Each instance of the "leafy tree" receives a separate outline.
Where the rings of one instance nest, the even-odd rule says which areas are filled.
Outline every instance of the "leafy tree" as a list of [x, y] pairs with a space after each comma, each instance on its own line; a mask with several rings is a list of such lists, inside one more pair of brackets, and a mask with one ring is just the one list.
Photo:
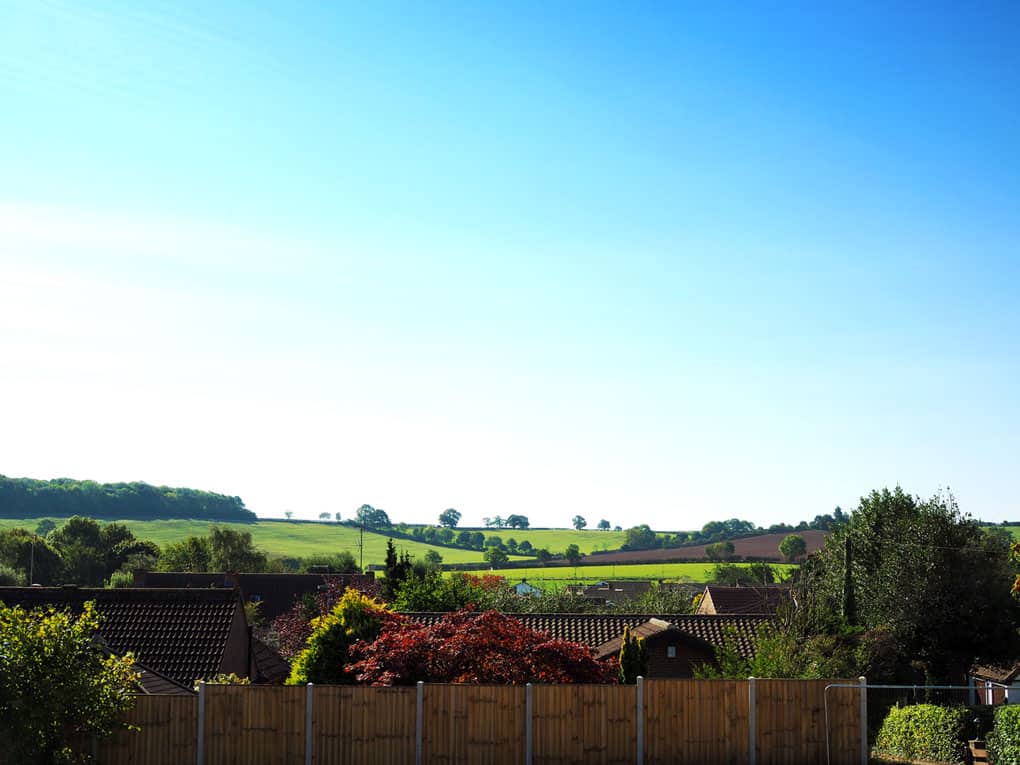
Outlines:
[[516, 539], [511, 537], [506, 540], [505, 545], [506, 551], [510, 554], [517, 554], [518, 550], [518, 543]]
[[353, 675], [345, 670], [349, 649], [359, 640], [374, 640], [379, 633], [381, 627], [392, 614], [383, 604], [354, 590], [348, 590], [330, 612], [311, 621], [312, 630], [304, 650], [296, 656], [287, 684], [298, 685], [309, 683], [324, 684], [347, 684], [355, 682]]
[[392, 539], [388, 539], [385, 561], [385, 580], [383, 584], [383, 591], [385, 599], [392, 601], [399, 590], [401, 583], [410, 575], [412, 568], [411, 556], [404, 550], [398, 555]]
[[241, 532], [230, 528], [212, 525], [209, 533], [210, 565], [215, 571], [260, 572], [265, 570], [267, 563], [266, 553], [255, 549], [250, 531]]
[[511, 514], [505, 519], [505, 523], [509, 528], [518, 529], [528, 529], [530, 524], [528, 517], [520, 514]]
[[326, 511], [319, 513], [319, 517], [321, 520], [325, 520], [327, 521], [331, 518], [331, 514], [327, 511]]
[[335, 512], [334, 515], [335, 520], [338, 524], [341, 520], [341, 513], [339, 512]]
[[462, 530], [456, 535], [455, 542], [456, 545], [462, 547], [469, 548], [473, 547], [473, 533], [467, 530]]
[[452, 529], [456, 527], [461, 519], [462, 516], [460, 512], [453, 508], [448, 508], [439, 515], [439, 521], [442, 526]]
[[452, 529], [448, 528], [443, 528], [438, 530], [436, 537], [439, 541], [445, 544], [451, 544], [454, 539], [454, 533]]
[[483, 533], [479, 531], [471, 532], [471, 542], [470, 547], [479, 550], [483, 549], [485, 537]]
[[294, 514], [292, 510], [285, 510], [284, 513], [286, 519], [289, 520], [293, 518], [293, 514]]
[[728, 540], [707, 545], [705, 549], [705, 554], [708, 559], [714, 561], [718, 561], [728, 559], [732, 556], [735, 550], [734, 544]]
[[80, 616], [75, 617], [64, 611], [9, 608], [0, 603], [0, 632], [3, 648], [0, 652], [0, 749], [10, 763], [49, 763], [85, 761], [70, 748], [72, 741], [92, 736], [107, 736], [120, 726], [120, 718], [133, 704], [133, 694], [137, 678], [131, 657], [104, 656], [93, 641], [100, 624], [93, 602], [88, 602]]
[[490, 548], [494, 547], [499, 548], [503, 548], [503, 542], [501, 537], [497, 535], [489, 535], [485, 540], [484, 545], [486, 548]]
[[[25, 529], [16, 528], [0, 532], [0, 563], [20, 572], [26, 583], [32, 584], [53, 585], [62, 583], [64, 567], [60, 553], [52, 548], [47, 540], [32, 534]], [[30, 571], [32, 572], [32, 582], [26, 582]]]
[[430, 549], [425, 552], [424, 559], [425, 561], [430, 567], [437, 568], [442, 564], [443, 560], [442, 556], [436, 549]]
[[643, 638], [631, 636], [630, 626], [625, 626], [621, 647], [618, 658], [618, 679], [621, 684], [635, 684], [638, 676], [647, 676], [648, 668], [648, 652]]
[[779, 546], [779, 550], [787, 562], [792, 562], [802, 557], [806, 554], [806, 542], [802, 536], [791, 534], [784, 537]]
[[37, 517], [71, 517], [76, 515], [101, 519], [189, 519], [219, 521], [250, 522], [256, 520], [255, 514], [245, 508], [240, 498], [185, 488], [156, 487], [140, 482], [107, 484], [63, 478], [48, 481], [0, 476], [0, 517], [14, 518]]
[[587, 521], [583, 517], [579, 515], [575, 515], [572, 520], [572, 524], [575, 529], [580, 530], [584, 529], [587, 525]]
[[610, 521], [603, 519], [598, 522], [597, 527], [600, 530], [606, 531], [610, 530], [611, 526]]
[[611, 683], [614, 675], [613, 662], [598, 661], [588, 646], [550, 638], [548, 634], [530, 630], [513, 617], [494, 611], [479, 613], [458, 610], [434, 625], [425, 625], [405, 620], [392, 620], [384, 624], [377, 640], [355, 644], [350, 651], [354, 661], [346, 667], [361, 682], [373, 685], [412, 685], [419, 682], [485, 684], [566, 683]]
[[718, 563], [714, 568], [710, 578], [711, 583], [733, 586], [751, 586], [775, 583], [775, 571], [769, 564], [762, 562], [756, 562], [746, 566], [732, 563]]
[[485, 552], [483, 556], [485, 560], [495, 567], [500, 566], [508, 562], [509, 557], [505, 551], [500, 547], [490, 547]]
[[545, 548], [540, 548], [535, 551], [535, 555], [538, 560], [543, 564], [548, 562], [553, 558], [549, 550]]
[[352, 553], [348, 551], [342, 551], [338, 553], [327, 555], [321, 554], [311, 555], [300, 560], [299, 570], [307, 573], [311, 567], [326, 568], [330, 574], [348, 574], [359, 573], [360, 569], [357, 561]]
[[[847, 522], [833, 529], [821, 549], [802, 565], [798, 585], [798, 600], [804, 607], [810, 631], [831, 634], [839, 627], [834, 616], [845, 612], [851, 625], [867, 630], [887, 629], [896, 650], [898, 678], [916, 682], [918, 670], [928, 679], [950, 678], [980, 655], [982, 660], [1016, 656], [1016, 628], [1020, 621], [1020, 608], [997, 583], [1012, 575], [1007, 540], [983, 530], [975, 519], [961, 514], [952, 494], [938, 494], [924, 501], [897, 488], [875, 491], [863, 498]], [[854, 603], [851, 609], [844, 608], [849, 598]]]
[[429, 570], [422, 577], [416, 574], [408, 577], [400, 586], [393, 603], [394, 607], [400, 611], [455, 611], [473, 604], [477, 604], [484, 596], [484, 592], [473, 584], [467, 576], [461, 573], [445, 577], [437, 570]]
[[26, 576], [23, 571], [14, 567], [4, 563], [0, 563], [0, 586], [24, 586], [26, 583]]
[[692, 598], [687, 592], [678, 588], [655, 583], [635, 601], [633, 611], [635, 613], [658, 614], [689, 614], [693, 612]]
[[56, 523], [50, 519], [42, 519], [37, 526], [35, 532], [39, 537], [44, 537], [57, 528]]
[[564, 553], [564, 557], [573, 565], [577, 565], [583, 556], [580, 552], [578, 545], [574, 544], [569, 544]]
[[392, 525], [388, 516], [384, 510], [375, 508], [368, 504], [364, 504], [356, 511], [356, 520], [359, 525], [363, 525], [368, 528], [388, 528]]
[[640, 525], [627, 529], [624, 543], [621, 548], [627, 550], [635, 550], [652, 549], [658, 546], [658, 541], [655, 532], [646, 524]]
[[530, 541], [526, 540], [522, 540], [518, 545], [518, 551], [520, 554], [527, 555], [532, 553], [534, 549]]
[[167, 543], [163, 548], [157, 566], [160, 571], [194, 572], [208, 572], [211, 566], [212, 552], [208, 539], [203, 537], [190, 536], [178, 542]]

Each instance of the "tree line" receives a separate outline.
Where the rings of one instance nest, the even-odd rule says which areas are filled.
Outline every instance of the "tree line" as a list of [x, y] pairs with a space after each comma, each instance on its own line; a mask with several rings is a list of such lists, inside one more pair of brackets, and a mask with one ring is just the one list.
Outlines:
[[255, 522], [256, 514], [246, 508], [240, 498], [195, 489], [154, 486], [143, 482], [109, 483], [63, 478], [44, 480], [25, 478], [12, 478], [0, 475], [0, 518], [31, 518], [85, 516], [94, 518], [128, 520], [187, 519], [216, 521]]

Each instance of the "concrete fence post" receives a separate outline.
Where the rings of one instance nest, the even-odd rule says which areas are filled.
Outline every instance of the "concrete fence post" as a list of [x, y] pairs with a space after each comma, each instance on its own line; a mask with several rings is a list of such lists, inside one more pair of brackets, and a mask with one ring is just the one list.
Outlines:
[[425, 685], [423, 681], [418, 681], [416, 689], [416, 728], [415, 751], [415, 765], [421, 765], [423, 760], [423, 722], [424, 688]]
[[197, 718], [197, 739], [196, 743], [197, 765], [204, 765], [205, 716], [206, 698], [206, 682], [202, 680], [199, 684], [198, 713]]
[[525, 716], [525, 765], [532, 765], [533, 759], [533, 685], [527, 682], [525, 698], [526, 703]]
[[967, 682], [968, 680], [968, 705], [972, 707], [977, 705], [976, 681], [973, 675], [968, 675]]
[[748, 759], [749, 765], [756, 765], [757, 757], [757, 720], [756, 697], [756, 680], [753, 676], [748, 678], [748, 709], [749, 713], [748, 722], [748, 747], [749, 745]]
[[305, 727], [305, 765], [312, 765], [313, 757], [313, 683], [308, 683], [306, 688]]
[[867, 692], [867, 680], [865, 676], [859, 677], [860, 687], [860, 761], [861, 765], [868, 765], [869, 761], [868, 738], [868, 715]]
[[644, 693], [644, 677], [638, 676], [636, 679], [636, 732], [637, 736], [636, 757], [636, 765], [643, 765], [644, 758], [645, 732]]

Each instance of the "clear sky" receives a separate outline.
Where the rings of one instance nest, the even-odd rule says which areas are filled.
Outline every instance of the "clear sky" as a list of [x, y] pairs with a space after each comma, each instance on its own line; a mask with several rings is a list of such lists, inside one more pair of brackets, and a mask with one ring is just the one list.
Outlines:
[[567, 525], [573, 516], [680, 530], [735, 516], [767, 525], [851, 507], [870, 489], [896, 485], [923, 496], [949, 485], [965, 511], [993, 521], [1020, 517], [1020, 3], [979, 3], [680, 3], [280, 3], [0, 0], [0, 474], [144, 481], [238, 494], [259, 515], [351, 513], [364, 502], [386, 509], [395, 520], [429, 522], [451, 505], [475, 525], [485, 516], [526, 513], [534, 525]]

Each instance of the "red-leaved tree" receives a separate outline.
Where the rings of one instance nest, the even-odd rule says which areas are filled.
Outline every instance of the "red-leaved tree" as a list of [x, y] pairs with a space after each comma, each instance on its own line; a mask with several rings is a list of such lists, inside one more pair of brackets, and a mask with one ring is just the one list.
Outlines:
[[[274, 619], [270, 627], [261, 631], [258, 637], [272, 643], [283, 657], [290, 660], [305, 648], [307, 639], [312, 634], [311, 619], [329, 613], [343, 596], [347, 588], [339, 578], [324, 575], [322, 588], [314, 595], [306, 594], [302, 599], [296, 599], [294, 606]], [[379, 588], [377, 584], [359, 588], [363, 594], [373, 597], [379, 596]]]
[[384, 626], [378, 638], [369, 644], [361, 640], [350, 648], [349, 655], [354, 659], [345, 669], [355, 674], [359, 682], [381, 686], [414, 684], [419, 681], [476, 684], [575, 683], [616, 683], [615, 660], [600, 661], [588, 646], [552, 638], [548, 634], [528, 629], [517, 618], [494, 611], [479, 613], [464, 610], [452, 613], [433, 625], [425, 625], [407, 620], [398, 620]]

